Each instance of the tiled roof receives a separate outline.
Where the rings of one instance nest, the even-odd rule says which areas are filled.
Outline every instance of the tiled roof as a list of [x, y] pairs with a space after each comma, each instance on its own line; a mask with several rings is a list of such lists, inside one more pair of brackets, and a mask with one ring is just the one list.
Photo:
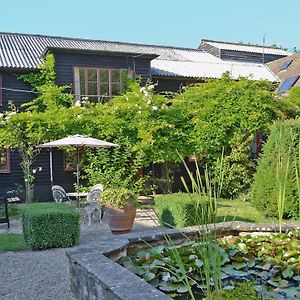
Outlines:
[[287, 51], [280, 48], [258, 45], [251, 45], [235, 43], [226, 42], [209, 40], [203, 39], [201, 43], [205, 42], [206, 43], [219, 49], [229, 50], [236, 51], [241, 51], [253, 53], [262, 53], [283, 56], [291, 55], [292, 53]]
[[[268, 63], [267, 65], [272, 72], [279, 78], [281, 83], [282, 83], [289, 78], [297, 76], [300, 76], [300, 53], [296, 53], [292, 55], [291, 56], [282, 58]], [[283, 68], [283, 63], [290, 61], [291, 61], [287, 68]], [[295, 84], [295, 86], [300, 86], [300, 78]]]
[[150, 55], [152, 58], [157, 57], [151, 61], [152, 74], [156, 76], [198, 77], [219, 78], [224, 72], [229, 71], [234, 79], [243, 76], [255, 79], [261, 79], [274, 81], [278, 80], [265, 66], [257, 64], [237, 62], [232, 62], [224, 61], [210, 54], [198, 49], [181, 48], [164, 46], [146, 45], [130, 43], [116, 42], [70, 38], [23, 34], [9, 33], [0, 33], [0, 68], [15, 68], [36, 69], [42, 61], [43, 55], [48, 48], [52, 48], [69, 49], [87, 51], [95, 51], [124, 53], [133, 55], [140, 54]]

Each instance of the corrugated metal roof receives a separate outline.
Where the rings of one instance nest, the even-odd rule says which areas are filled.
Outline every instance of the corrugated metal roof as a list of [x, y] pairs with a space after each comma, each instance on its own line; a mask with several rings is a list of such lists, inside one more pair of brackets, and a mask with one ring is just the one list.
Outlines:
[[42, 61], [42, 57], [47, 48], [58, 48], [93, 51], [113, 52], [133, 54], [159, 55], [162, 59], [169, 60], [186, 60], [187, 58], [183, 56], [181, 52], [197, 51], [196, 49], [178, 48], [163, 46], [146, 45], [129, 43], [115, 42], [70, 38], [56, 37], [36, 35], [9, 33], [0, 33], [0, 67], [7, 68], [37, 68]]
[[136, 53], [159, 56], [151, 61], [152, 74], [156, 76], [197, 77], [220, 78], [224, 72], [229, 71], [234, 79], [242, 76], [255, 79], [261, 79], [273, 81], [277, 81], [277, 78], [264, 66], [259, 64], [224, 61], [210, 54], [198, 49], [181, 48], [164, 46], [146, 45], [129, 43], [69, 38], [36, 35], [9, 33], [0, 33], [0, 67], [5, 68], [17, 68], [36, 69], [42, 61], [43, 54], [47, 48], [57, 48], [92, 51], [117, 52], [119, 53], [136, 54]]
[[154, 59], [151, 64], [152, 68], [152, 76], [179, 77], [204, 78], [220, 78], [225, 72], [229, 72], [233, 79], [237, 79], [240, 77], [245, 77], [254, 80], [265, 80], [275, 82], [279, 80], [266, 66], [261, 64], [247, 63], [243, 63], [219, 60], [219, 62], [199, 62], [177, 61], [170, 61]]
[[209, 40], [207, 40], [203, 39], [201, 43], [205, 42], [206, 43], [219, 49], [229, 50], [236, 51], [241, 51], [255, 53], [261, 53], [283, 56], [291, 55], [292, 53], [282, 49], [273, 47], [257, 45], [250, 45], [234, 43]]

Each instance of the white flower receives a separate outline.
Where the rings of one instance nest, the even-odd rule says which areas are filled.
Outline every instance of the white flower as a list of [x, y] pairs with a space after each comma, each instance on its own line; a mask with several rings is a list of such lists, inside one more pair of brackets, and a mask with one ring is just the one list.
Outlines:
[[81, 118], [83, 116], [81, 115], [77, 115], [77, 118]]
[[141, 114], [141, 111], [139, 109], [138, 113]]
[[128, 101], [130, 99], [127, 97], [125, 97], [125, 100]]
[[34, 174], [38, 171], [35, 169], [33, 169], [32, 172]]
[[151, 100], [149, 100], [151, 99], [147, 100], [147, 104], [151, 104]]
[[6, 125], [6, 122], [5, 121], [1, 121], [0, 124], [2, 125]]
[[149, 93], [145, 90], [143, 91], [144, 95], [148, 97], [149, 95]]
[[156, 85], [149, 85], [148, 88], [149, 90], [153, 90], [155, 86]]
[[42, 167], [38, 167], [38, 171], [41, 172], [42, 171]]
[[76, 106], [80, 107], [81, 105], [81, 101], [80, 100], [76, 100], [75, 105]]
[[156, 106], [152, 106], [152, 110], [154, 111], [158, 110], [158, 107]]
[[140, 90], [140, 92], [144, 92], [145, 91], [145, 87], [141, 87]]
[[12, 111], [14, 112], [10, 112], [9, 115], [11, 116], [16, 114], [16, 112]]

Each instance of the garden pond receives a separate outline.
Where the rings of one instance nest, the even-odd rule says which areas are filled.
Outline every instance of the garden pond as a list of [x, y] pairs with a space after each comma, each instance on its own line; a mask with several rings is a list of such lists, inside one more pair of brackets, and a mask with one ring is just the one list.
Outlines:
[[[300, 230], [279, 234], [232, 236], [221, 237], [214, 240], [212, 247], [217, 250], [220, 268], [220, 274], [222, 282], [222, 299], [300, 299]], [[202, 255], [201, 248], [205, 247], [205, 241], [188, 240], [180, 245], [175, 245], [168, 241], [167, 245], [161, 245], [140, 250], [133, 256], [122, 257], [118, 262], [122, 265], [174, 299], [190, 299], [187, 285], [183, 283], [184, 274], [185, 272], [196, 299], [205, 299], [205, 291], [206, 287], [205, 280], [204, 263], [205, 259]], [[179, 267], [176, 253], [180, 255], [185, 270]]]

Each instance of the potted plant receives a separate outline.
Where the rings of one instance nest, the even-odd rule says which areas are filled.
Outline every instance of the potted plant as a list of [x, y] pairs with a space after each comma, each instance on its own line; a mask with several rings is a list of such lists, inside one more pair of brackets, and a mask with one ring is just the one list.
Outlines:
[[105, 206], [105, 214], [107, 221], [112, 233], [126, 233], [131, 231], [131, 230], [136, 213], [137, 195], [134, 191], [126, 188], [108, 188], [103, 191], [101, 199], [101, 204]]

